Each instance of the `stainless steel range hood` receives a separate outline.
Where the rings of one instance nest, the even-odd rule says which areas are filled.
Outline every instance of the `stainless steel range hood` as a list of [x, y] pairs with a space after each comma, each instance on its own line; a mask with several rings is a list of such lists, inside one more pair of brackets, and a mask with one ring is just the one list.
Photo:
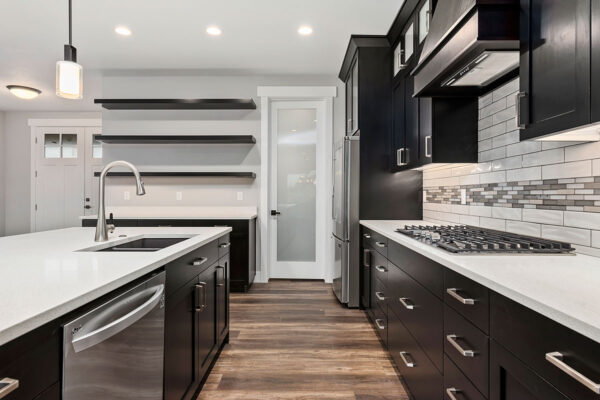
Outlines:
[[438, 2], [432, 18], [430, 31], [425, 41], [418, 65], [412, 72], [415, 77], [415, 95], [427, 97], [440, 96], [478, 96], [517, 74], [519, 62], [519, 0], [443, 0]]

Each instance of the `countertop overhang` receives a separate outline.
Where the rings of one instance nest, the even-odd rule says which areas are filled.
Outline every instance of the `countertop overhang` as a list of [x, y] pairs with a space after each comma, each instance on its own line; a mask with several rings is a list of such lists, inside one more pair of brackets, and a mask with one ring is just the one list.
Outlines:
[[[167, 206], [163, 206], [151, 207], [147, 206], [135, 207], [127, 206], [129, 207], [107, 207], [106, 213], [107, 217], [112, 212], [115, 219], [124, 219], [169, 220], [195, 220], [249, 220], [257, 217], [257, 208], [252, 206], [246, 207], [203, 207], [183, 206], [179, 207]], [[80, 217], [82, 219], [97, 219], [97, 215], [89, 215]]]
[[433, 222], [408, 220], [367, 221], [360, 221], [361, 225], [387, 237], [391, 240], [439, 263], [450, 269], [471, 279], [583, 335], [600, 343], [600, 258], [580, 254], [566, 255], [456, 255], [423, 243], [396, 232], [395, 229], [407, 225], [439, 225]]
[[[92, 252], [80, 250], [98, 246], [94, 239], [94, 228], [69, 228], [0, 238], [0, 253], [3, 257], [0, 267], [0, 346], [5, 343], [72, 311], [190, 252], [230, 232], [231, 227], [196, 227], [182, 228], [160, 227], [117, 228], [103, 245], [137, 238], [152, 237], [189, 237], [188, 239], [155, 252]], [[126, 234], [127, 238], [119, 237]]]

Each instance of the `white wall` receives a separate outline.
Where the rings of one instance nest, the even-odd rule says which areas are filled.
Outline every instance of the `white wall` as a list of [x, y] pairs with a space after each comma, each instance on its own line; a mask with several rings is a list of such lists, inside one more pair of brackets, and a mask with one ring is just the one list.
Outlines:
[[4, 236], [5, 224], [4, 222], [5, 218], [4, 195], [5, 191], [4, 182], [5, 157], [6, 149], [4, 141], [4, 125], [5, 113], [0, 110], [0, 236]]
[[3, 193], [4, 207], [4, 230], [6, 235], [25, 233], [30, 232], [30, 178], [31, 174], [30, 167], [30, 143], [31, 131], [28, 125], [28, 119], [35, 118], [100, 118], [100, 113], [92, 112], [5, 112], [4, 119], [4, 166], [4, 189]]

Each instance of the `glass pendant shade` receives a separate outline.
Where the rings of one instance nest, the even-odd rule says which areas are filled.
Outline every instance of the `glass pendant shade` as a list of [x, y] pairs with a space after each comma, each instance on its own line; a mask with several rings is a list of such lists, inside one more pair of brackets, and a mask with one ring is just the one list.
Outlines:
[[61, 97], [69, 99], [81, 99], [83, 96], [82, 76], [83, 72], [82, 66], [72, 61], [58, 61], [56, 65], [56, 94]]

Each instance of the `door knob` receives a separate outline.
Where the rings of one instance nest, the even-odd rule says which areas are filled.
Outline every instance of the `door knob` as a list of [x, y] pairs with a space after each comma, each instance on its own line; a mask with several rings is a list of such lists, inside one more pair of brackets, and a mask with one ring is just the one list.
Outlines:
[[84, 208], [86, 209], [90, 209], [93, 208], [89, 205], [85, 205]]
[[276, 216], [282, 214], [276, 210], [271, 210], [271, 216]]

